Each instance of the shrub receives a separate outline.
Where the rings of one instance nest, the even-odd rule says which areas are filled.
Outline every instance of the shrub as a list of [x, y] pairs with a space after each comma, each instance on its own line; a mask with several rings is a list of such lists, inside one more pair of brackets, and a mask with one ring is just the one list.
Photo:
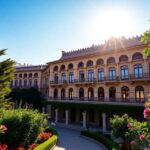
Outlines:
[[25, 147], [31, 143], [33, 143], [36, 139], [40, 132], [42, 132], [44, 127], [45, 127], [46, 123], [44, 114], [41, 114], [36, 111], [31, 110], [27, 109], [22, 109], [10, 110], [0, 109], [0, 124], [6, 125], [6, 126], [8, 129], [5, 135], [0, 135], [0, 141], [3, 143], [5, 143], [10, 147], [14, 148], [19, 146], [23, 146]]
[[120, 150], [120, 148], [118, 144], [111, 140], [112, 139], [107, 138], [101, 134], [96, 132], [85, 131], [81, 131], [81, 135], [87, 136], [94, 139], [99, 142], [106, 146], [108, 149], [109, 150]]

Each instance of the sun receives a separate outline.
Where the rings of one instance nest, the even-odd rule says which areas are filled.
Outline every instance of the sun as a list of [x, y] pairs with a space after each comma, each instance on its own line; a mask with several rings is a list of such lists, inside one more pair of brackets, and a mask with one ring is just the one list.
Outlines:
[[133, 20], [131, 16], [127, 11], [119, 10], [115, 10], [107, 9], [109, 10], [102, 11], [98, 13], [94, 16], [92, 21], [91, 22], [91, 29], [90, 29], [92, 34], [98, 35], [98, 34], [102, 36], [107, 37], [107, 38], [112, 36], [116, 37], [125, 36], [131, 33], [133, 29]]

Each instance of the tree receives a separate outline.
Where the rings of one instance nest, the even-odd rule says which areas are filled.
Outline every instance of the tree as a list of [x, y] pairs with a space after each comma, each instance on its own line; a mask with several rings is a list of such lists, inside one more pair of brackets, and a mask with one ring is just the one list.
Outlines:
[[[0, 105], [2, 108], [4, 104], [7, 103], [6, 97], [9, 93], [11, 91], [10, 87], [10, 83], [12, 80], [14, 76], [14, 66], [15, 62], [14, 61], [10, 59], [5, 59], [7, 60], [0, 61]], [[5, 55], [6, 49], [2, 49], [1, 51], [0, 49], [0, 56], [1, 56]]]

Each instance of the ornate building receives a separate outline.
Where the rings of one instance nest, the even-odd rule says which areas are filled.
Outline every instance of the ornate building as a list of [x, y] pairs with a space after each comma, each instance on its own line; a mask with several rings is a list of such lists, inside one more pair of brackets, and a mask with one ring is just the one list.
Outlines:
[[[62, 57], [58, 60], [47, 63], [47, 66], [37, 66], [16, 68], [15, 79], [13, 82], [13, 86], [17, 86], [22, 87], [22, 85], [26, 87], [33, 85], [37, 86], [48, 99], [47, 106], [47, 110], [55, 120], [57, 122], [61, 122], [67, 124], [76, 124], [81, 125], [84, 127], [89, 126], [100, 127], [104, 132], [111, 127], [109, 125], [109, 119], [114, 114], [130, 113], [129, 114], [140, 119], [139, 113], [142, 112], [146, 95], [150, 94], [150, 58], [143, 55], [143, 50], [147, 46], [140, 42], [140, 37], [135, 37], [130, 39], [123, 38], [115, 39], [117, 38], [112, 38], [105, 42], [105, 44], [82, 49], [69, 52], [62, 52]], [[30, 83], [32, 78], [32, 84]]]

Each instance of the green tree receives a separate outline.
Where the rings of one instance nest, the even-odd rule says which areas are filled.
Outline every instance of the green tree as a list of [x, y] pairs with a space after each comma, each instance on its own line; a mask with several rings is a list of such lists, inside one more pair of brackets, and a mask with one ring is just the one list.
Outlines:
[[[10, 87], [10, 83], [12, 80], [14, 76], [14, 66], [15, 62], [14, 61], [10, 59], [5, 59], [7, 60], [0, 61], [0, 107], [2, 107], [6, 106], [8, 100], [6, 100], [6, 96], [8, 95], [11, 90]], [[2, 49], [1, 51], [0, 49], [0, 56], [1, 56], [5, 55], [6, 49]]]

